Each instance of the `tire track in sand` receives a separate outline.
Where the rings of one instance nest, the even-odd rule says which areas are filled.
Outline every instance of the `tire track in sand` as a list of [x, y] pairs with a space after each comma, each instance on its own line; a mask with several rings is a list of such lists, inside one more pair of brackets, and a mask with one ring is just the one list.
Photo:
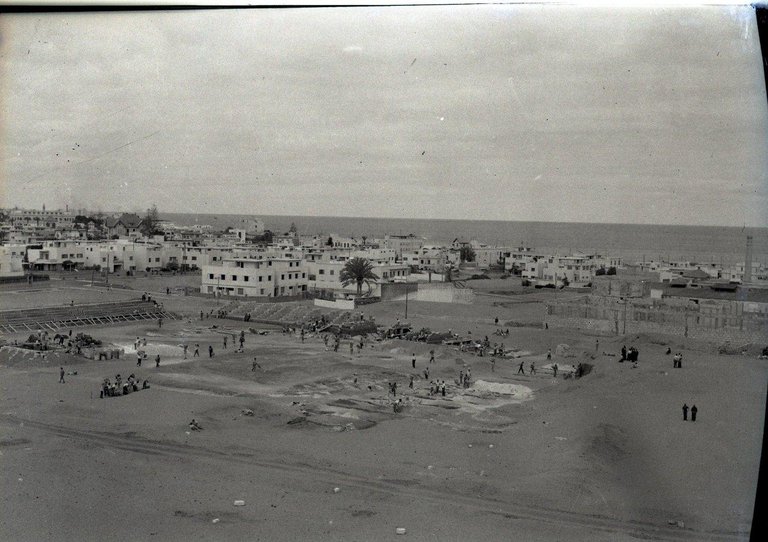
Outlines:
[[498, 515], [508, 519], [525, 520], [570, 525], [651, 540], [690, 541], [736, 541], [748, 538], [748, 533], [704, 531], [670, 526], [532, 506], [521, 503], [457, 494], [416, 485], [404, 485], [396, 481], [378, 480], [353, 475], [346, 472], [304, 463], [288, 463], [259, 458], [257, 452], [230, 452], [168, 441], [146, 439], [129, 434], [82, 430], [21, 418], [11, 415], [0, 415], [0, 423], [34, 429], [61, 437], [84, 441], [104, 447], [146, 455], [195, 458], [203, 458], [229, 463], [243, 464], [282, 472], [332, 484], [337, 484], [409, 498], [411, 502], [427, 500], [436, 504], [470, 507], [487, 514]]

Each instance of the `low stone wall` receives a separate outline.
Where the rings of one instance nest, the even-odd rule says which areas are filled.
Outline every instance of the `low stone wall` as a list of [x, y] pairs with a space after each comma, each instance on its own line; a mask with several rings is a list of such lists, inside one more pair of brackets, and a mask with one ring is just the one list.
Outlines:
[[320, 307], [343, 310], [355, 310], [355, 300], [348, 300], [340, 299], [333, 301], [315, 298], [314, 301], [314, 305]]
[[407, 289], [408, 294], [414, 293], [419, 289], [419, 284], [415, 283], [382, 283], [380, 286], [380, 291], [381, 301], [389, 301], [401, 298], [404, 298]]
[[682, 336], [719, 342], [768, 342], [768, 314], [760, 311], [761, 307], [751, 307], [739, 302], [721, 302], [706, 300], [694, 303], [686, 299], [662, 300], [639, 299], [630, 301], [626, 306], [606, 298], [586, 296], [576, 301], [551, 303], [547, 305], [547, 325], [551, 327], [564, 327], [617, 334], [646, 332]]
[[448, 303], [473, 304], [475, 295], [471, 288], [458, 288], [451, 283], [429, 283], [427, 284], [420, 284], [414, 299], [418, 301]]

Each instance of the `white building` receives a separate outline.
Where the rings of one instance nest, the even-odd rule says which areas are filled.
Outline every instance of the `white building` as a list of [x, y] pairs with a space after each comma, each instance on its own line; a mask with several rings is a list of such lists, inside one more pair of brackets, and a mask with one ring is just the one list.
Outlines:
[[603, 257], [598, 255], [577, 253], [569, 256], [550, 255], [546, 256], [535, 256], [519, 260], [524, 262], [524, 267], [522, 273], [523, 278], [544, 285], [550, 284], [558, 286], [567, 284], [574, 287], [585, 286], [592, 282], [598, 269], [621, 266], [621, 258]]
[[8, 213], [10, 221], [14, 228], [22, 230], [39, 229], [71, 229], [74, 225], [74, 214], [66, 210], [45, 210], [44, 205], [42, 210], [30, 209], [11, 209]]
[[202, 267], [201, 292], [228, 296], [255, 297], [270, 297], [293, 296], [298, 295], [307, 290], [307, 273], [303, 260], [299, 258], [227, 258], [217, 265], [206, 265]]
[[411, 234], [405, 235], [401, 235], [387, 234], [383, 240], [378, 240], [378, 244], [382, 247], [394, 250], [398, 257], [401, 257], [403, 253], [412, 253], [416, 252], [424, 246], [424, 239]]
[[[346, 259], [330, 259], [327, 254], [325, 258], [306, 261], [308, 276], [308, 285], [310, 289], [328, 290], [340, 294], [351, 294], [357, 292], [357, 283], [352, 283], [344, 286], [340, 277], [346, 263]], [[396, 263], [388, 258], [373, 259], [365, 255], [350, 257], [363, 257], [369, 259], [372, 264], [373, 271], [379, 278], [368, 285], [363, 285], [363, 292], [373, 295], [380, 295], [380, 284], [389, 282], [404, 281], [410, 276], [410, 266], [400, 263]]]
[[0, 247], [0, 278], [9, 277], [19, 277], [24, 275], [23, 259], [26, 249], [26, 245], [4, 245]]

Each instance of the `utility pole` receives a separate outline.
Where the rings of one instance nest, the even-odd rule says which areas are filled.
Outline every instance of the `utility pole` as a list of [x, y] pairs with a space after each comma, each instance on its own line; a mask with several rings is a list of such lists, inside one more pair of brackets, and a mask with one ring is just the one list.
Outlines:
[[408, 279], [406, 274], [406, 282], [405, 280], [406, 288], [405, 307], [405, 315], [404, 317], [407, 321], [408, 313]]
[[623, 326], [623, 330], [622, 334], [626, 336], [626, 330], [627, 312], [627, 308], [628, 298], [625, 298], [624, 303], [624, 307]]

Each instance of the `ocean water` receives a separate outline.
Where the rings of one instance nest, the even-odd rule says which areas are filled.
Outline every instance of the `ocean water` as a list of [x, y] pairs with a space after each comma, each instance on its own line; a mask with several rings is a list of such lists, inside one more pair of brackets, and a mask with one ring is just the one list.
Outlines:
[[[735, 263], [744, 261], [747, 234], [753, 236], [753, 261], [768, 263], [768, 228], [614, 224], [499, 221], [369, 218], [257, 215], [273, 232], [286, 232], [294, 222], [300, 234], [337, 235], [355, 237], [381, 238], [386, 234], [413, 234], [424, 237], [431, 243], [440, 244], [450, 243], [454, 238], [475, 239], [486, 244], [515, 247], [523, 245], [546, 251], [565, 253], [577, 251], [592, 251], [622, 257], [629, 261], [637, 261], [664, 258], [698, 262]], [[253, 218], [249, 215], [180, 214], [164, 213], [160, 217], [180, 225], [208, 224], [218, 229], [237, 225], [242, 218]]]

